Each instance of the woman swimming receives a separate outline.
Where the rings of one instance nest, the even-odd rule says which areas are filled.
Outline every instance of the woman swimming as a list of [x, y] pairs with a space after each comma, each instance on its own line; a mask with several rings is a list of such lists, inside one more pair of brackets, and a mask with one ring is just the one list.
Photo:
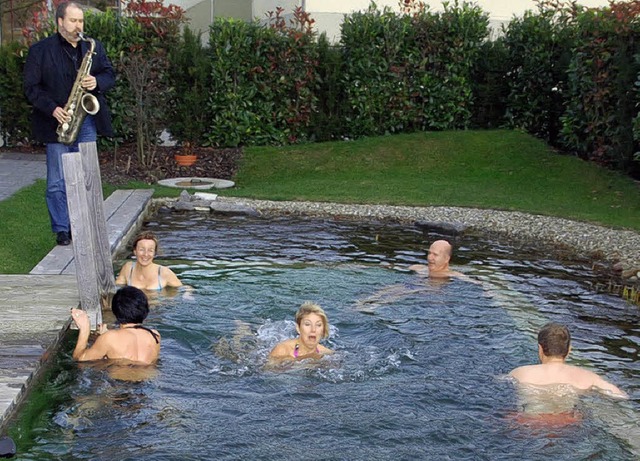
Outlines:
[[143, 232], [136, 237], [133, 246], [133, 253], [136, 258], [136, 261], [127, 261], [121, 269], [116, 280], [116, 285], [127, 285], [146, 290], [161, 290], [166, 287], [177, 287], [182, 286], [182, 283], [170, 268], [154, 263], [154, 258], [157, 252], [158, 246], [158, 241], [156, 236], [150, 232]]
[[269, 361], [301, 360], [309, 358], [319, 358], [326, 354], [331, 354], [334, 352], [318, 342], [322, 339], [329, 337], [329, 324], [328, 319], [324, 311], [319, 305], [308, 301], [303, 303], [297, 312], [295, 318], [298, 337], [293, 339], [286, 340], [277, 344], [269, 354]]

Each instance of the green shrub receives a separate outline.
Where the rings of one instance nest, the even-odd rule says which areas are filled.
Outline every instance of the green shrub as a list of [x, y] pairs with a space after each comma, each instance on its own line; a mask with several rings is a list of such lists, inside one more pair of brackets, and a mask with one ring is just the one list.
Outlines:
[[6, 145], [16, 145], [16, 143], [28, 141], [31, 137], [30, 114], [31, 110], [23, 91], [23, 70], [27, 51], [25, 46], [17, 43], [11, 43], [0, 48], [0, 136]]
[[445, 3], [445, 12], [438, 14], [431, 13], [424, 6], [412, 14], [395, 14], [388, 8], [380, 12], [373, 4], [366, 12], [358, 12], [346, 17], [342, 26], [341, 42], [343, 49], [346, 124], [350, 137], [421, 130], [436, 130], [467, 127], [471, 119], [472, 94], [471, 73], [479, 47], [488, 34], [488, 16], [478, 8], [465, 3], [460, 6], [457, 2], [452, 5]]
[[640, 52], [640, 1], [636, 1], [612, 3], [606, 8], [578, 11], [576, 16], [579, 32], [569, 71], [569, 99], [563, 122], [563, 143], [565, 148], [581, 157], [604, 165], [626, 171], [631, 167], [638, 144], [633, 135], [634, 119], [637, 115], [638, 96], [634, 86], [640, 67], [636, 57]]
[[210, 145], [221, 146], [284, 144], [306, 139], [310, 130], [309, 126], [316, 106], [317, 66], [317, 48], [308, 16], [298, 8], [291, 26], [287, 26], [279, 15], [281, 10], [272, 16], [269, 27], [237, 20], [216, 19], [210, 30], [209, 44], [211, 64], [210, 84], [207, 107], [211, 116], [207, 140]]
[[564, 109], [567, 90], [567, 73], [573, 40], [573, 28], [563, 15], [554, 10], [543, 9], [538, 13], [526, 12], [522, 18], [515, 18], [509, 23], [504, 35], [504, 42], [508, 52], [509, 68], [507, 74], [509, 89], [506, 114], [507, 126], [524, 130], [553, 144], [557, 144], [560, 130], [560, 118]]

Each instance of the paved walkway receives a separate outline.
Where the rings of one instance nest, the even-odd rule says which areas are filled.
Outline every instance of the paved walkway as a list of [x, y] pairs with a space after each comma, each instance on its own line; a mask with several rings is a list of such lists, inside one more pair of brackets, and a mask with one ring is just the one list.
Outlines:
[[[79, 299], [72, 246], [56, 246], [28, 275], [0, 275], [0, 436], [4, 435], [13, 415], [18, 411], [30, 385], [37, 380], [49, 358], [57, 352], [57, 346], [70, 325], [70, 308], [79, 306]], [[105, 201], [104, 208], [110, 247], [114, 255], [139, 226], [151, 201], [152, 190], [118, 190]], [[32, 184], [38, 179], [46, 177], [45, 155], [0, 153], [0, 200], [5, 200], [19, 190]]]
[[42, 179], [46, 178], [46, 156], [43, 154], [32, 154], [10, 153], [0, 153], [0, 201], [9, 197], [19, 190], [34, 183], [38, 179]]

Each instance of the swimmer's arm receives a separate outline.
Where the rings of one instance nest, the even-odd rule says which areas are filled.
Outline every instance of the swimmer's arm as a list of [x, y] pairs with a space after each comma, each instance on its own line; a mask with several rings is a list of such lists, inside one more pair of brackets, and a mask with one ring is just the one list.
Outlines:
[[92, 347], [88, 349], [88, 342], [91, 328], [90, 321], [86, 313], [79, 309], [72, 309], [72, 318], [78, 328], [79, 332], [78, 339], [72, 355], [74, 360], [79, 361], [85, 361], [102, 359], [107, 356], [108, 348], [108, 341], [104, 340], [105, 336], [99, 336]]
[[324, 355], [330, 355], [334, 354], [334, 351], [322, 345], [319, 345], [319, 349], [321, 354]]
[[269, 360], [274, 361], [278, 361], [289, 360], [293, 359], [293, 358], [286, 343], [278, 343], [272, 350], [269, 355]]
[[165, 266], [163, 266], [162, 271], [162, 277], [167, 281], [166, 286], [171, 287], [179, 287], [183, 285], [174, 272], [169, 268]]
[[594, 379], [593, 386], [596, 387], [599, 391], [603, 392], [608, 395], [619, 398], [623, 399], [627, 399], [629, 398], [628, 394], [613, 384], [609, 382], [597, 375]]
[[117, 285], [127, 285], [126, 274], [130, 271], [131, 261], [127, 261], [122, 267], [115, 281], [116, 286]]
[[376, 292], [368, 297], [363, 299], [359, 299], [355, 301], [356, 309], [367, 311], [371, 310], [379, 306], [383, 301], [389, 303], [396, 300], [395, 296], [400, 296], [404, 295], [406, 291], [406, 287], [402, 285], [390, 285]]

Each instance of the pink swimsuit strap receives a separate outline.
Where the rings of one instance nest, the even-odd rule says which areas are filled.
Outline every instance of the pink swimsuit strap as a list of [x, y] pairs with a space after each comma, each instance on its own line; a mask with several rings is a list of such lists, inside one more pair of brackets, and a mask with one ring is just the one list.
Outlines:
[[[296, 357], [297, 358], [299, 354], [299, 345], [297, 342], [294, 349], [294, 357]], [[316, 347], [316, 353], [320, 353], [319, 347]]]

